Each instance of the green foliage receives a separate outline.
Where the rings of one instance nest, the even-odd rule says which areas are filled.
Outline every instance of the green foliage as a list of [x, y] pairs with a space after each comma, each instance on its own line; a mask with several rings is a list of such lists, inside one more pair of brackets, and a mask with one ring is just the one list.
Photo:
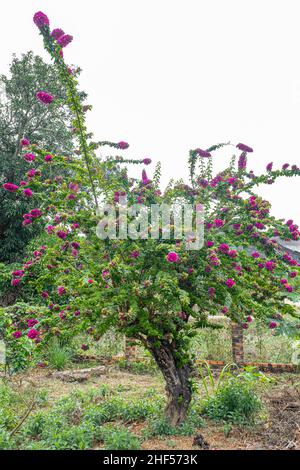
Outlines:
[[46, 353], [46, 359], [50, 367], [59, 370], [65, 369], [72, 359], [73, 353], [69, 346], [66, 346], [61, 343], [58, 338], [52, 338], [47, 348]]
[[118, 428], [111, 426], [107, 426], [102, 428], [101, 432], [102, 434], [103, 446], [105, 450], [140, 450], [140, 441], [136, 435], [132, 433], [127, 429], [123, 426], [118, 426]]
[[240, 377], [231, 377], [219, 387], [215, 395], [205, 401], [203, 409], [203, 413], [212, 419], [219, 421], [227, 421], [236, 424], [243, 424], [243, 425], [252, 423], [257, 414], [262, 409], [262, 404], [255, 391], [252, 382]]

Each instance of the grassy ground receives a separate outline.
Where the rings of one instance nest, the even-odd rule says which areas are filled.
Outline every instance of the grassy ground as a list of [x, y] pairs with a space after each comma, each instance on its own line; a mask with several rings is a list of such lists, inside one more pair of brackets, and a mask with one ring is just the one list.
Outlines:
[[[156, 373], [134, 374], [111, 365], [103, 376], [92, 378], [82, 383], [67, 383], [55, 378], [49, 370], [36, 369], [27, 374], [19, 374], [9, 381], [2, 380], [0, 384], [0, 448], [35, 449], [176, 449], [182, 450], [199, 448], [193, 445], [196, 436], [201, 435], [209, 445], [210, 449], [300, 449], [300, 382], [298, 376], [283, 374], [255, 384], [255, 392], [262, 405], [252, 419], [239, 419], [216, 419], [214, 407], [212, 416], [208, 418], [204, 411], [205, 391], [199, 377], [195, 377], [196, 394], [187, 422], [179, 429], [170, 428], [163, 419], [163, 410], [165, 399], [162, 377]], [[30, 407], [30, 403], [34, 403], [34, 407], [28, 416], [20, 426]], [[210, 383], [208, 392], [213, 396], [213, 389]], [[214, 376], [215, 385], [218, 377]]]

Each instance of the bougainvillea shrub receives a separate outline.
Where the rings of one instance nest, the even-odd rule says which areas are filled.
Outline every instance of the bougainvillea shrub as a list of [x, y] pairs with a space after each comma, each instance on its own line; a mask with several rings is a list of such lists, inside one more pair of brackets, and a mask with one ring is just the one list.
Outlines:
[[[191, 181], [170, 183], [163, 192], [159, 185], [160, 169], [159, 164], [151, 177], [147, 166], [151, 164], [150, 158], [135, 160], [122, 156], [129, 146], [126, 142], [94, 142], [86, 127], [85, 114], [91, 106], [82, 105], [78, 97], [76, 78], [64, 58], [66, 47], [74, 39], [57, 28], [51, 31], [48, 17], [39, 11], [34, 17], [46, 49], [59, 68], [61, 83], [67, 88], [69, 105], [74, 117], [73, 131], [78, 140], [78, 149], [67, 157], [55, 154], [50, 150], [28, 145], [26, 149], [28, 168], [26, 182], [8, 181], [3, 187], [17, 198], [35, 196], [39, 201], [38, 206], [23, 216], [23, 229], [42, 221], [46, 236], [44, 245], [36, 247], [31, 258], [12, 274], [12, 285], [30, 283], [35, 286], [44, 308], [20, 321], [9, 323], [5, 333], [15, 349], [26, 340], [40, 347], [52, 337], [86, 332], [96, 339], [112, 326], [142, 343], [152, 354], [165, 379], [168, 399], [166, 416], [174, 426], [184, 420], [191, 400], [192, 388], [190, 379], [192, 364], [189, 352], [189, 341], [201, 327], [210, 325], [208, 316], [222, 313], [244, 326], [258, 318], [273, 329], [280, 329], [286, 314], [296, 315], [295, 308], [284, 301], [298, 294], [292, 289], [300, 266], [278, 243], [279, 239], [298, 240], [300, 232], [293, 221], [276, 220], [270, 213], [271, 205], [255, 193], [255, 187], [261, 184], [273, 184], [278, 177], [300, 176], [300, 169], [295, 165], [284, 164], [279, 170], [268, 164], [264, 175], [256, 175], [248, 168], [251, 161], [255, 161], [252, 148], [242, 143], [237, 144], [230, 162], [218, 175], [213, 172], [214, 152], [229, 144], [222, 144], [206, 149], [191, 149], [188, 160]], [[126, 196], [129, 205], [136, 204], [190, 204], [205, 211], [205, 245], [199, 250], [187, 250], [188, 240], [174, 238], [100, 239], [96, 230], [99, 220], [99, 211], [104, 203], [111, 203], [118, 213], [121, 198]], [[44, 106], [51, 106], [56, 99], [45, 90], [37, 90], [36, 98]], [[142, 164], [142, 180], [130, 178], [126, 163]], [[106, 158], [97, 156], [98, 147], [111, 149]], [[56, 177], [43, 177], [48, 168], [55, 168]], [[72, 178], [66, 177], [65, 167], [71, 169]], [[116, 227], [118, 232], [120, 221], [117, 216]], [[64, 176], [56, 174], [60, 167]], [[151, 225], [146, 229], [151, 234]]]

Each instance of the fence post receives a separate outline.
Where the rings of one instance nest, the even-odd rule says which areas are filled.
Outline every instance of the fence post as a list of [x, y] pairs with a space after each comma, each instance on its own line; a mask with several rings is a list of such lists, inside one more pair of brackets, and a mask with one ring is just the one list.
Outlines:
[[136, 359], [137, 349], [135, 342], [135, 340], [125, 337], [125, 357], [126, 363], [129, 363], [135, 360]]
[[231, 325], [232, 350], [232, 352], [233, 362], [237, 364], [244, 362], [244, 357], [243, 336], [243, 329], [241, 325], [237, 323], [232, 322]]

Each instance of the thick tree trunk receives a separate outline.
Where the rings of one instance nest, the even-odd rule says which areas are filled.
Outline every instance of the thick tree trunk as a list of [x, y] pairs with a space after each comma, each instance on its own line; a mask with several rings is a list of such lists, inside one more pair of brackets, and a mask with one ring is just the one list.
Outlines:
[[241, 325], [237, 323], [232, 322], [231, 325], [232, 346], [232, 350], [233, 362], [237, 364], [244, 362], [244, 357], [243, 336], [243, 329]]
[[167, 405], [165, 411], [165, 415], [168, 422], [173, 426], [177, 426], [185, 421], [188, 409], [191, 401], [192, 395], [189, 381], [191, 370], [190, 364], [185, 365], [182, 367], [177, 367], [175, 357], [175, 349], [169, 342], [163, 341], [158, 347], [151, 344], [149, 348], [154, 358], [166, 381]]

